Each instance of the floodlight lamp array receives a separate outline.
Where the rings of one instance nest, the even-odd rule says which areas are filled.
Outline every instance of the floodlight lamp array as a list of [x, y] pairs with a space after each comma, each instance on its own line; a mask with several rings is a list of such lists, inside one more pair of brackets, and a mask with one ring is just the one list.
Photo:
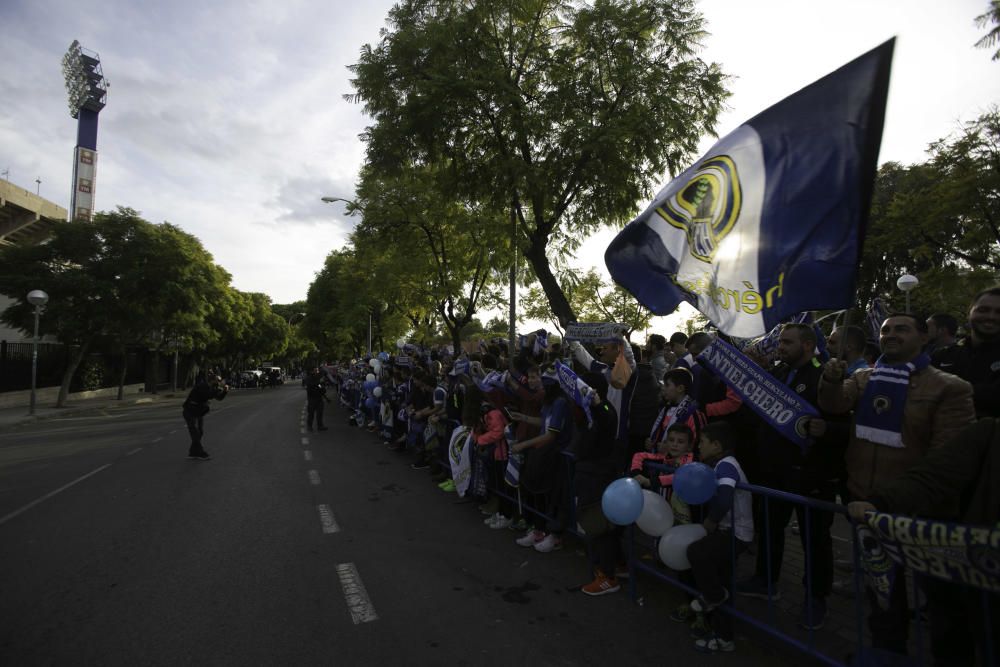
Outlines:
[[62, 60], [62, 70], [67, 88], [69, 109], [72, 117], [77, 119], [80, 109], [87, 109], [98, 113], [106, 105], [108, 84], [104, 78], [98, 54], [83, 50], [78, 41], [74, 40]]

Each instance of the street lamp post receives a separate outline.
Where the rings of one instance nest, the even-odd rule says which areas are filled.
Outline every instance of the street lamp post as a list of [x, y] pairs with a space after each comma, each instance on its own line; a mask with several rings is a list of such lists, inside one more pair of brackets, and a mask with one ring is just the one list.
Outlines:
[[897, 279], [897, 286], [905, 295], [905, 311], [908, 315], [911, 311], [910, 298], [910, 292], [918, 286], [919, 280], [915, 276], [908, 274], [904, 274]]
[[34, 329], [32, 353], [32, 364], [31, 385], [29, 415], [34, 415], [36, 406], [37, 363], [39, 330], [39, 319], [44, 306], [48, 302], [48, 297], [47, 293], [41, 290], [34, 290], [28, 293], [27, 298], [28, 302], [34, 306]]

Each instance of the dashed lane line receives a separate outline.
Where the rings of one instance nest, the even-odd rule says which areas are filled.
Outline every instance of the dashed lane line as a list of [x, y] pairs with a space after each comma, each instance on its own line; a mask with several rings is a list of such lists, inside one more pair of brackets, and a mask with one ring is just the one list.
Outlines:
[[323, 533], [326, 534], [336, 533], [340, 531], [340, 528], [336, 521], [332, 511], [329, 506], [325, 504], [320, 504], [318, 507]]
[[312, 452], [309, 450], [304, 450], [303, 454], [304, 456], [304, 460], [308, 462], [313, 460]]
[[308, 470], [308, 476], [311, 484], [315, 486], [320, 485], [320, 477], [318, 471], [314, 470]]
[[0, 526], [4, 523], [63, 491], [64, 491], [94, 475], [110, 467], [112, 464], [106, 464], [68, 483], [57, 489], [46, 494], [40, 498], [8, 514], [0, 519]]
[[363, 584], [354, 563], [345, 563], [337, 566], [336, 570], [342, 586], [347, 604], [354, 624], [366, 623], [378, 620], [378, 616]]
[[143, 447], [139, 447], [127, 453], [126, 452], [126, 456], [131, 456], [138, 453], [142, 451]]
[[304, 445], [309, 445], [309, 438], [305, 437], [304, 437], [302, 438], [301, 439], [301, 444]]

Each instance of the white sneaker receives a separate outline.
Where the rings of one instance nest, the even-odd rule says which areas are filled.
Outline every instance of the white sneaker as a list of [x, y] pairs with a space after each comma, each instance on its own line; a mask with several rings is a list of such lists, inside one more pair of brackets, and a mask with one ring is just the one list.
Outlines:
[[498, 516], [500, 516], [499, 512], [492, 514], [483, 521], [484, 524], [492, 527], [492, 523], [496, 520]]
[[523, 536], [515, 541], [517, 545], [524, 547], [533, 547], [544, 539], [545, 535], [542, 531], [534, 530], [530, 530]]
[[509, 527], [512, 520], [498, 513], [495, 520], [488, 525], [492, 529], [503, 529]]
[[547, 553], [561, 548], [561, 539], [551, 533], [545, 535], [543, 539], [534, 544], [534, 549], [542, 553]]

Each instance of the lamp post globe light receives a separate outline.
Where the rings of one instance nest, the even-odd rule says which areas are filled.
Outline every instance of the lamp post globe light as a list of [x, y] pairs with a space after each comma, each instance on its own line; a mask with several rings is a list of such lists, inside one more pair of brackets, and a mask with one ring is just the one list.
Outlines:
[[39, 325], [40, 316], [44, 306], [47, 302], [49, 298], [46, 292], [39, 290], [33, 290], [27, 294], [27, 301], [34, 306], [34, 332], [32, 344], [32, 367], [29, 411], [29, 415], [34, 415], [36, 406], [37, 364]]
[[910, 292], [918, 286], [919, 282], [918, 278], [910, 274], [904, 274], [897, 279], [897, 288], [904, 292], [906, 298], [905, 307], [906, 313], [910, 313]]

